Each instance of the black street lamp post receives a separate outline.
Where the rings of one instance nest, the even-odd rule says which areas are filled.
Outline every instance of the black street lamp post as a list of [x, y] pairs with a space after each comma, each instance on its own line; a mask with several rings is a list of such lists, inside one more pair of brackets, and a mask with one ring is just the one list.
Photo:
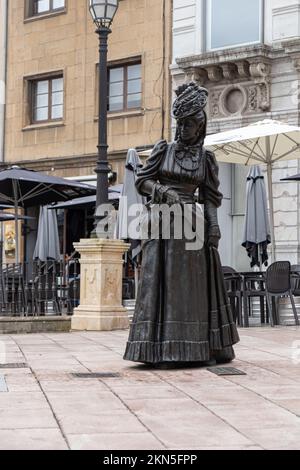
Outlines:
[[96, 31], [99, 37], [99, 97], [98, 120], [98, 153], [97, 166], [95, 170], [97, 174], [97, 193], [96, 202], [95, 225], [95, 231], [98, 223], [97, 210], [101, 204], [108, 204], [108, 176], [111, 170], [108, 161], [107, 126], [108, 96], [107, 52], [108, 50], [108, 36], [111, 32], [110, 26], [118, 8], [119, 0], [89, 0], [89, 9], [94, 22], [97, 28]]

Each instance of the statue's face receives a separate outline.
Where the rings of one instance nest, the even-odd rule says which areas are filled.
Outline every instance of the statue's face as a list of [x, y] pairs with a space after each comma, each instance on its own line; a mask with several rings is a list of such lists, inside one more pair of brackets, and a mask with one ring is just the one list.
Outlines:
[[187, 118], [180, 120], [178, 120], [178, 129], [180, 136], [181, 141], [187, 144], [193, 144], [193, 143], [197, 142], [204, 125], [204, 121], [200, 121], [200, 120], [194, 117], [187, 117]]

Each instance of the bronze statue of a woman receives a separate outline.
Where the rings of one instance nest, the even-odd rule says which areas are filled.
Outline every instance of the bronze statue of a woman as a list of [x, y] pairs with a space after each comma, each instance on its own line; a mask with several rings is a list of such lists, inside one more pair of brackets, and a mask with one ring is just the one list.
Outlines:
[[176, 141], [170, 144], [161, 140], [155, 147], [144, 169], [139, 172], [136, 184], [139, 193], [147, 197], [150, 204], [189, 204], [194, 206], [197, 202], [204, 205], [205, 227], [205, 239], [203, 248], [195, 251], [186, 249], [186, 239], [164, 239], [160, 238], [144, 240], [141, 276], [135, 313], [124, 358], [125, 360], [156, 365], [178, 363], [202, 363], [214, 360], [218, 363], [225, 363], [234, 360], [233, 346], [239, 339], [226, 292], [218, 251], [218, 247], [221, 236], [218, 223], [217, 210], [221, 204], [223, 195], [219, 192], [218, 167], [214, 155], [203, 147], [206, 131], [207, 117], [204, 109], [207, 103], [208, 91], [192, 82], [181, 86], [176, 91], [177, 97], [173, 106], [173, 115], [177, 122]]

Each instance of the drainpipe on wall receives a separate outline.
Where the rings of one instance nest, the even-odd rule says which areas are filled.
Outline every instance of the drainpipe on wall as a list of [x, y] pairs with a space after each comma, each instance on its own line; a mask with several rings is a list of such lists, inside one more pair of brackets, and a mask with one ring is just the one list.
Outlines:
[[7, 37], [8, 15], [8, 0], [0, 0], [0, 162], [3, 162], [5, 159], [4, 152], [5, 148], [5, 116], [6, 108], [5, 104], [6, 92], [7, 64]]
[[[6, 92], [5, 87], [6, 81], [7, 47], [7, 31], [8, 9], [8, 0], [0, 0], [0, 163], [4, 161], [4, 153], [5, 131], [5, 106]], [[2, 270], [3, 256], [3, 224], [1, 224], [0, 237], [0, 267]]]
[[167, 66], [167, 81], [168, 85], [167, 86], [166, 107], [166, 111], [168, 115], [166, 121], [166, 125], [167, 129], [164, 138], [169, 142], [172, 138], [172, 130], [171, 109], [173, 96], [172, 81], [171, 70], [171, 66], [173, 59], [173, 26], [174, 4], [174, 0], [170, 0], [170, 9], [169, 30], [169, 34], [168, 38], [169, 44], [169, 54]]

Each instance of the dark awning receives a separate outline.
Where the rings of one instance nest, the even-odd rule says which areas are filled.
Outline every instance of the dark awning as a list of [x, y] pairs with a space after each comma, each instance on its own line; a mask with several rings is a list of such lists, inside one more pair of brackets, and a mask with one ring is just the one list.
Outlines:
[[[0, 211], [0, 222], [13, 221], [16, 219], [15, 215], [10, 213], [7, 213]], [[23, 221], [29, 220], [33, 220], [36, 218], [26, 216], [18, 215], [17, 218], [19, 220], [25, 220]]]
[[[96, 195], [88, 196], [71, 200], [67, 202], [61, 203], [56, 204], [48, 209], [78, 209], [82, 208], [95, 207], [96, 203]], [[111, 202], [115, 200], [119, 200], [122, 192], [123, 185], [117, 185], [109, 187], [109, 201]]]
[[74, 198], [92, 195], [96, 193], [96, 188], [81, 182], [72, 181], [38, 172], [14, 166], [10, 168], [0, 171], [0, 203], [17, 205], [23, 207], [30, 207], [44, 205], [60, 201], [67, 201]]

